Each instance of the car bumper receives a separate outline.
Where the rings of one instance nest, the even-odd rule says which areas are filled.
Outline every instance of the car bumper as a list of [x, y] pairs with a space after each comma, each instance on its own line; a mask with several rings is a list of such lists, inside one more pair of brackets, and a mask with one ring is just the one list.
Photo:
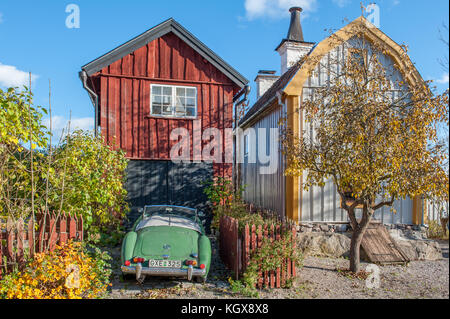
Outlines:
[[206, 275], [206, 269], [200, 269], [194, 268], [190, 266], [186, 269], [175, 268], [163, 267], [143, 267], [140, 263], [135, 266], [128, 266], [122, 265], [121, 268], [122, 273], [127, 274], [135, 274], [137, 280], [142, 280], [146, 275], [159, 276], [170, 276], [188, 278], [186, 279], [190, 280], [194, 277], [202, 277]]

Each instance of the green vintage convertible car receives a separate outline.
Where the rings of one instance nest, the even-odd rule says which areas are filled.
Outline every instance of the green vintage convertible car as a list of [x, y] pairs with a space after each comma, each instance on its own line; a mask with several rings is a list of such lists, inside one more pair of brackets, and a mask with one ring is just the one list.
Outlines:
[[141, 209], [142, 214], [135, 223], [131, 231], [127, 233], [122, 243], [121, 258], [121, 270], [124, 275], [134, 274], [139, 282], [143, 282], [146, 276], [169, 276], [186, 278], [190, 280], [195, 279], [201, 282], [205, 282], [210, 268], [211, 256], [211, 244], [209, 239], [205, 234], [204, 228], [201, 219], [202, 213], [192, 208], [169, 205], [150, 205]]

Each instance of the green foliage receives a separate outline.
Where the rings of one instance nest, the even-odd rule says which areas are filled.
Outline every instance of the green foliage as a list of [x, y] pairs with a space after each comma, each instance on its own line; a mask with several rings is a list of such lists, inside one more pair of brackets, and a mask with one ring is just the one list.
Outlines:
[[225, 214], [234, 217], [234, 213], [240, 216], [245, 214], [245, 208], [242, 202], [242, 193], [244, 190], [244, 186], [240, 186], [237, 192], [234, 191], [232, 181], [228, 178], [216, 177], [212, 180], [203, 182], [206, 186], [204, 192], [207, 196], [209, 201], [212, 205], [213, 219], [211, 227], [217, 229], [219, 228], [220, 217]]
[[[106, 285], [110, 285], [111, 277], [113, 273], [111, 265], [112, 265], [112, 258], [107, 251], [103, 250], [99, 248], [95, 245], [87, 243], [89, 244], [84, 244], [84, 249], [87, 255], [94, 261], [93, 270], [95, 274], [99, 281]], [[103, 296], [106, 296], [106, 292]]]
[[232, 203], [234, 196], [234, 192], [232, 182], [230, 179], [221, 177], [215, 177], [214, 179], [204, 182], [205, 186], [204, 192], [213, 206], [214, 207], [221, 205], [228, 207]]
[[34, 149], [34, 159], [33, 168], [38, 176], [39, 164], [43, 157], [42, 153], [37, 151], [37, 147], [43, 148], [47, 146], [48, 139], [47, 136], [48, 132], [42, 122], [43, 115], [47, 112], [44, 108], [32, 105], [32, 95], [27, 88], [21, 91], [15, 88], [10, 88], [4, 91], [0, 88], [0, 216], [7, 216], [17, 217], [29, 214], [31, 210], [29, 203], [31, 195], [31, 172], [30, 149]]
[[[449, 239], [449, 233], [447, 228], [446, 230], [446, 224], [444, 228], [442, 226], [442, 222], [437, 220], [431, 220], [428, 225], [427, 236], [428, 238], [437, 239]], [[447, 221], [448, 223], [448, 218]], [[445, 228], [445, 233], [444, 231]]]
[[54, 167], [55, 173], [50, 178], [53, 185], [64, 185], [64, 189], [56, 187], [52, 199], [51, 206], [58, 206], [59, 199], [63, 197], [62, 209], [83, 216], [84, 224], [88, 231], [96, 233], [101, 231], [110, 233], [114, 233], [119, 229], [121, 221], [124, 217], [128, 209], [126, 198], [127, 193], [123, 186], [125, 181], [125, 171], [127, 164], [123, 150], [116, 150], [112, 147], [105, 144], [102, 137], [95, 137], [92, 132], [76, 131], [64, 138], [62, 145], [55, 150], [54, 157]]
[[127, 162], [124, 152], [106, 144], [101, 136], [97, 137], [92, 132], [76, 131], [65, 136], [56, 147], [48, 144], [49, 134], [42, 122], [42, 118], [47, 112], [44, 108], [32, 106], [32, 95], [27, 89], [20, 91], [14, 87], [4, 91], [0, 89], [0, 216], [8, 216], [16, 219], [20, 217], [27, 218], [32, 212], [31, 198], [34, 200], [34, 213], [46, 209], [65, 212], [83, 216], [85, 229], [90, 233], [116, 234], [102, 241], [112, 243], [118, 240], [122, 220], [128, 210], [124, 185]]
[[32, 147], [45, 147], [47, 143], [46, 133], [47, 134], [46, 128], [42, 123], [42, 115], [47, 113], [45, 108], [38, 106], [36, 107], [31, 105], [33, 96], [25, 86], [25, 89], [20, 91], [16, 88], [8, 88], [6, 91], [0, 90], [0, 145], [2, 145], [0, 152], [4, 150], [5, 145], [8, 147], [14, 146], [21, 150], [20, 144], [32, 141]]
[[[292, 236], [292, 232], [287, 232], [282, 235], [280, 240], [273, 241], [269, 238], [264, 238], [261, 247], [251, 254], [249, 263], [243, 275], [241, 280], [233, 280], [229, 278], [230, 287], [233, 292], [241, 294], [248, 297], [258, 297], [259, 295], [256, 286], [259, 276], [259, 272], [274, 271], [279, 268], [285, 267], [285, 271], [287, 271], [287, 266], [282, 264], [288, 257], [298, 267], [302, 266], [303, 257], [296, 248]], [[286, 280], [285, 284], [283, 288], [290, 288], [292, 285], [292, 280]]]
[[[301, 266], [302, 260], [302, 256], [297, 250], [290, 231], [286, 231], [281, 235], [281, 239], [272, 241], [270, 238], [264, 238], [261, 247], [255, 250], [250, 257], [249, 264], [240, 280], [228, 279], [232, 292], [240, 294], [249, 297], [260, 297], [256, 287], [260, 271], [271, 271], [283, 267], [283, 262], [289, 257], [297, 267]], [[234, 218], [238, 221], [239, 232], [242, 233], [246, 225], [254, 225], [257, 227], [270, 224], [282, 226], [281, 222], [274, 218], [262, 216], [261, 214], [249, 212], [241, 196], [243, 189], [241, 187], [237, 193], [234, 193], [231, 181], [222, 178], [218, 178], [208, 183], [205, 192], [210, 200], [213, 204], [213, 221], [212, 226], [218, 230], [221, 216], [225, 215]], [[283, 288], [287, 288], [292, 284], [292, 280], [287, 280]]]
[[241, 201], [233, 201], [228, 207], [220, 205], [216, 207], [213, 212], [213, 223], [218, 229], [219, 225], [220, 217], [224, 215], [234, 218], [238, 221], [239, 231], [242, 232], [246, 224], [250, 225], [254, 224], [256, 227], [261, 226], [265, 224], [273, 224], [275, 225], [280, 223], [276, 219], [269, 217], [264, 217], [258, 213], [252, 213], [248, 212], [245, 204]]

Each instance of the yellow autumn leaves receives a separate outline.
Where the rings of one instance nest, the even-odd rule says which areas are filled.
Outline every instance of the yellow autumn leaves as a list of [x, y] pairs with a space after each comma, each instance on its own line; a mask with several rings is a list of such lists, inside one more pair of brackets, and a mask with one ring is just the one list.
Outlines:
[[0, 296], [10, 299], [70, 299], [99, 298], [107, 291], [108, 284], [101, 281], [95, 260], [87, 255], [83, 250], [80, 242], [72, 241], [62, 246], [57, 246], [53, 252], [43, 253], [39, 253], [35, 257], [25, 269], [17, 273], [10, 274], [0, 281]]

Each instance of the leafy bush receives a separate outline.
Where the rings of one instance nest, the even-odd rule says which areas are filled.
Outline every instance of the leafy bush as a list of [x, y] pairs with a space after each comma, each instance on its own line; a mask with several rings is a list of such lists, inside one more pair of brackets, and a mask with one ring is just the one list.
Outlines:
[[93, 133], [79, 130], [65, 137], [62, 144], [54, 152], [54, 165], [55, 173], [51, 178], [51, 185], [64, 185], [64, 189], [58, 188], [54, 189], [52, 206], [58, 206], [59, 200], [63, 197], [62, 209], [83, 216], [85, 229], [93, 233], [105, 232], [110, 233], [117, 232], [128, 209], [126, 199], [127, 193], [124, 187], [126, 175], [127, 160], [123, 151], [106, 144], [101, 136], [96, 137]]
[[[127, 162], [124, 152], [106, 144], [101, 136], [96, 137], [93, 132], [77, 131], [66, 135], [57, 147], [49, 144], [49, 133], [42, 123], [42, 118], [48, 112], [42, 107], [32, 105], [32, 93], [26, 88], [22, 90], [11, 88], [5, 91], [0, 89], [0, 164], [0, 216], [7, 216], [16, 219], [20, 217], [27, 218], [33, 211], [46, 210], [63, 211], [83, 217], [85, 230], [90, 234], [101, 233], [120, 234], [119, 229], [128, 209], [124, 185]], [[33, 166], [33, 175], [30, 173]]]
[[36, 254], [33, 260], [31, 260], [24, 270], [6, 275], [0, 282], [0, 297], [11, 299], [64, 299], [101, 298], [105, 296], [109, 285], [109, 279], [111, 272], [109, 265], [109, 255], [93, 247], [87, 247], [79, 242], [70, 241], [66, 244], [61, 246], [57, 246], [53, 252], [43, 253]]
[[39, 179], [39, 163], [43, 156], [41, 152], [37, 152], [37, 148], [46, 148], [48, 141], [48, 133], [45, 127], [42, 123], [42, 118], [47, 112], [44, 108], [32, 105], [32, 95], [26, 87], [23, 91], [15, 88], [10, 88], [5, 91], [0, 88], [0, 202], [0, 216], [9, 216], [13, 218], [25, 217], [31, 212], [30, 201], [32, 188], [30, 167], [31, 169], [30, 150], [34, 150], [34, 161], [33, 165], [35, 177], [34, 184], [36, 189], [36, 180]]
[[[259, 275], [259, 271], [271, 271], [283, 267], [283, 262], [289, 257], [297, 267], [301, 266], [302, 260], [302, 256], [297, 250], [290, 231], [286, 231], [281, 235], [281, 239], [273, 241], [268, 238], [264, 238], [261, 247], [255, 250], [250, 257], [249, 264], [240, 280], [228, 279], [232, 292], [241, 294], [247, 297], [257, 297], [259, 296], [256, 286]], [[219, 228], [220, 218], [224, 215], [234, 218], [238, 221], [239, 232], [242, 233], [246, 225], [255, 225], [257, 228], [266, 224], [270, 224], [282, 226], [281, 222], [275, 218], [263, 216], [258, 213], [249, 213], [241, 195], [244, 188], [240, 188], [238, 192], [234, 192], [230, 179], [217, 178], [212, 181], [208, 182], [205, 192], [213, 206], [213, 219], [212, 226], [217, 229]], [[285, 282], [285, 288], [289, 287], [292, 283], [292, 279]]]
[[242, 201], [242, 193], [245, 188], [241, 186], [237, 192], [235, 192], [233, 187], [232, 182], [229, 178], [215, 177], [214, 179], [203, 182], [206, 186], [204, 190], [212, 207], [213, 219], [211, 227], [217, 229], [219, 228], [220, 217], [225, 214], [226, 215], [234, 217], [234, 215], [244, 216], [246, 214], [245, 210], [245, 206]]
[[[230, 278], [228, 279], [233, 292], [242, 294], [248, 297], [259, 297], [256, 286], [259, 276], [259, 272], [274, 271], [279, 268], [285, 267], [285, 272], [287, 272], [287, 265], [283, 265], [283, 263], [288, 257], [297, 267], [301, 267], [303, 258], [296, 248], [292, 236], [292, 232], [287, 232], [282, 235], [280, 240], [273, 241], [269, 238], [264, 238], [261, 247], [256, 250], [251, 254], [249, 263], [241, 279], [236, 281]], [[292, 284], [292, 279], [286, 280], [285, 285], [281, 288], [289, 288]]]
[[437, 239], [448, 239], [449, 237], [449, 233], [447, 229], [445, 230], [445, 234], [440, 220], [430, 220], [429, 223], [427, 232], [427, 236], [428, 238]]

